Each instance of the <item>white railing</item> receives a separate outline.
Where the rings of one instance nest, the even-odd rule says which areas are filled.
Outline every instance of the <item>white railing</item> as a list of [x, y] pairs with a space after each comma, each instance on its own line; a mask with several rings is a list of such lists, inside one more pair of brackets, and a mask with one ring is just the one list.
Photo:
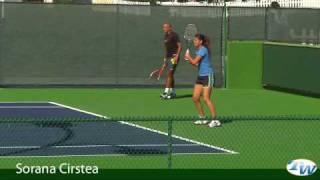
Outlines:
[[[193, 1], [182, 3], [172, 1], [170, 2], [171, 1], [166, 2], [162, 2], [158, 1], [157, 3], [158, 5], [167, 6], [219, 6], [220, 4], [219, 2], [219, 4], [215, 3], [208, 3], [204, 1], [205, 2], [191, 2]], [[222, 6], [223, 4], [221, 2]]]
[[[280, 7], [291, 8], [320, 8], [320, 0], [262, 0], [258, 1], [254, 0], [248, 0], [244, 2], [241, 1], [243, 0], [237, 0], [230, 2], [226, 2], [226, 6], [231, 7], [270, 7], [271, 3], [274, 1], [279, 3]], [[224, 6], [223, 0], [219, 3], [207, 3], [206, 0], [202, 2], [196, 2], [193, 0], [188, 0], [191, 2], [181, 3], [177, 2], [177, 0], [171, 0], [173, 1], [163, 2], [158, 1], [157, 3], [158, 5], [167, 6], [221, 6], [219, 7]], [[94, 4], [115, 4], [136, 5], [150, 5], [150, 3], [148, 2], [131, 1], [123, 0], [91, 0], [93, 5]], [[0, 0], [0, 2], [22, 2], [22, 0]], [[52, 3], [55, 1], [53, 0], [44, 0], [45, 3]]]
[[[270, 7], [271, 3], [274, 1], [279, 3], [280, 7], [293, 8], [320, 8], [320, 0], [261, 0], [257, 2], [258, 1], [253, 0], [245, 2], [238, 1], [232, 2], [227, 2], [227, 6], [231, 6], [246, 7]], [[220, 4], [222, 4], [221, 2]]]
[[[226, 2], [226, 6], [231, 7], [270, 7], [271, 3], [274, 1], [279, 3], [280, 7], [291, 8], [320, 8], [320, 0], [262, 0], [258, 1], [254, 0], [249, 0], [245, 2], [239, 1]], [[224, 6], [224, 2], [216, 3], [197, 2], [193, 2], [181, 3], [173, 1], [174, 2], [158, 2], [159, 5], [168, 6]]]
[[92, 2], [92, 4], [115, 4], [130, 5], [150, 5], [150, 3], [148, 2], [131, 1], [117, 0], [91, 0]]

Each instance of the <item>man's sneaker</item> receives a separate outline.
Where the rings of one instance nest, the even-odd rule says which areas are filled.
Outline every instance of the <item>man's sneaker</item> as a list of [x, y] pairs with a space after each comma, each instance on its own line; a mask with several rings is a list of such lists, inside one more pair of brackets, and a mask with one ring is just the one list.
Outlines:
[[198, 125], [203, 125], [208, 124], [209, 121], [207, 120], [197, 120], [193, 122], [193, 124]]
[[168, 95], [166, 92], [164, 92], [161, 94], [160, 95], [161, 98], [166, 99]]
[[175, 93], [169, 93], [171, 94], [167, 94], [166, 98], [163, 99], [173, 99], [177, 96], [176, 95]]
[[212, 128], [215, 127], [220, 127], [222, 125], [220, 121], [218, 120], [212, 120], [208, 125], [208, 127]]
[[173, 99], [177, 96], [176, 95], [175, 93], [171, 93], [169, 94], [165, 92], [161, 94], [160, 93], [160, 97], [164, 99]]

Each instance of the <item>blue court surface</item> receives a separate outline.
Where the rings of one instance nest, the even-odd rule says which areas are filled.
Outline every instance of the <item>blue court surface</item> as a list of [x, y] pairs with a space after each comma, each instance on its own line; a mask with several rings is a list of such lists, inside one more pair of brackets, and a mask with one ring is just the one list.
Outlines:
[[[72, 107], [52, 102], [4, 102], [0, 104], [0, 119], [31, 118], [42, 118], [47, 119], [48, 123], [24, 122], [19, 123], [5, 122], [0, 122], [0, 156], [84, 156], [103, 155], [107, 156], [128, 155], [156, 155], [167, 154], [168, 150], [168, 137], [166, 133], [138, 125], [131, 122], [117, 122], [113, 121], [89, 122], [55, 122], [49, 118], [88, 118], [97, 119], [100, 115], [85, 111]], [[172, 145], [173, 154], [234, 154], [236, 152], [182, 137], [173, 135]]]

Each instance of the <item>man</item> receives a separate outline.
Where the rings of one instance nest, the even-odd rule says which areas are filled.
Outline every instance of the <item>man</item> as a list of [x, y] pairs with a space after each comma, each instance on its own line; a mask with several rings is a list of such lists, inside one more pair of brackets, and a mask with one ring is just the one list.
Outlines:
[[169, 23], [164, 23], [163, 26], [163, 30], [165, 34], [164, 37], [165, 54], [163, 66], [167, 68], [168, 72], [165, 85], [165, 89], [163, 93], [160, 96], [161, 98], [166, 99], [171, 99], [175, 97], [176, 97], [176, 95], [174, 87], [174, 73], [176, 68], [179, 61], [179, 57], [182, 49], [182, 47], [178, 34], [172, 30], [172, 25]]

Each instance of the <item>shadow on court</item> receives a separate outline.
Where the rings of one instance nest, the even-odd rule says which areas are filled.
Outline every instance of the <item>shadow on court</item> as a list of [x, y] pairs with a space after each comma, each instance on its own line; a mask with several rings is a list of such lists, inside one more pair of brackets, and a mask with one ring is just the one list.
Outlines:
[[192, 98], [192, 94], [186, 94], [184, 95], [178, 95], [174, 98], [177, 99], [190, 98]]

